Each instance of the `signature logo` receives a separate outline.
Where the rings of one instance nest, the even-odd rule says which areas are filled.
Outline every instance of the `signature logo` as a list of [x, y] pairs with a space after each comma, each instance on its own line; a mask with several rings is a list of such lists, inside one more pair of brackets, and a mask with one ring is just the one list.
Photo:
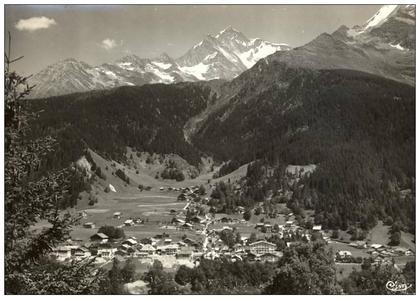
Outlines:
[[386, 288], [391, 291], [394, 292], [400, 292], [405, 291], [412, 287], [412, 284], [400, 283], [397, 281], [388, 281], [386, 284]]

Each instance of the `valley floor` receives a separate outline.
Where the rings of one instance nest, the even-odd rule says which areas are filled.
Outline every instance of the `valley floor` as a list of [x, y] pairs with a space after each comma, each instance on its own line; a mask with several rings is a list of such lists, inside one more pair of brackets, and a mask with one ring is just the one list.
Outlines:
[[[159, 260], [167, 271], [174, 271], [181, 265], [192, 267], [203, 256], [212, 259], [222, 255], [234, 258], [244, 256], [247, 246], [238, 245], [234, 250], [227, 248], [215, 232], [235, 229], [245, 242], [253, 234], [259, 239], [265, 239], [275, 234], [283, 235], [289, 231], [302, 231], [310, 241], [312, 231], [297, 226], [294, 215], [280, 213], [274, 218], [268, 218], [265, 214], [253, 215], [249, 221], [244, 221], [242, 213], [230, 214], [216, 214], [214, 217], [207, 213], [190, 226], [185, 226], [186, 208], [209, 199], [214, 184], [220, 181], [237, 181], [246, 174], [247, 164], [222, 178], [212, 179], [213, 172], [203, 174], [194, 179], [189, 179], [179, 182], [171, 180], [158, 180], [141, 171], [136, 173], [135, 169], [131, 169], [111, 161], [107, 161], [94, 154], [94, 159], [97, 166], [106, 168], [106, 179], [97, 179], [90, 194], [82, 193], [75, 209], [71, 210], [72, 213], [82, 216], [80, 223], [73, 227], [71, 234], [72, 248], [83, 247], [89, 248], [93, 242], [91, 238], [101, 226], [112, 226], [122, 228], [125, 234], [125, 240], [132, 239], [138, 244], [145, 239], [151, 240], [154, 251], [146, 254], [139, 249], [133, 249], [135, 253], [130, 254], [121, 249], [124, 239], [106, 243], [111, 253], [106, 256], [97, 255], [96, 261], [101, 267], [112, 268], [112, 257], [117, 256], [123, 260], [134, 256], [138, 273], [146, 271], [155, 260]], [[336, 256], [337, 279], [342, 280], [354, 269], [360, 269], [360, 262], [355, 263], [353, 259], [373, 257], [376, 262], [388, 263], [392, 258], [398, 267], [402, 267], [409, 261], [415, 260], [415, 249], [414, 236], [403, 232], [401, 246], [403, 251], [397, 252], [397, 247], [390, 247], [386, 245], [389, 241], [388, 228], [381, 221], [369, 234], [363, 246], [357, 246], [349, 240], [349, 234], [340, 230], [340, 239], [331, 239], [331, 231], [321, 230], [321, 235]], [[123, 167], [130, 177], [130, 185], [126, 184], [111, 171]], [[262, 219], [271, 227], [277, 224], [281, 228], [280, 232], [275, 232], [270, 228], [265, 232], [257, 228]], [[203, 185], [207, 193], [201, 196], [198, 203], [193, 202], [194, 191]], [[89, 206], [89, 198], [94, 193], [98, 203]], [[273, 250], [274, 255], [270, 257], [270, 261], [278, 259], [282, 253]], [[58, 252], [58, 258], [64, 261], [71, 257], [67, 253], [61, 256]], [[187, 199], [183, 201], [177, 200], [180, 193], [186, 193]], [[140, 190], [137, 185], [150, 186], [149, 190]], [[339, 256], [344, 253], [351, 256], [351, 260]], [[115, 191], [104, 191], [110, 184]], [[371, 244], [379, 244], [381, 248], [372, 248]], [[165, 252], [169, 248], [176, 248], [170, 253]], [[287, 210], [286, 204], [281, 207]], [[307, 216], [313, 214], [308, 211]], [[174, 218], [180, 222], [173, 222]]]

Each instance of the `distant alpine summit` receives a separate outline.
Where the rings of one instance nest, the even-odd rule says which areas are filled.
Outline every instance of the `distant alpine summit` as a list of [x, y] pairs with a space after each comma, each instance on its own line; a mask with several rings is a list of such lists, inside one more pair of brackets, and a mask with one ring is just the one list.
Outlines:
[[252, 67], [262, 58], [266, 58], [267, 64], [274, 61], [286, 63], [291, 68], [302, 68], [315, 70], [326, 69], [348, 69], [361, 71], [413, 85], [415, 80], [415, 5], [385, 5], [363, 25], [349, 28], [344, 25], [331, 34], [323, 33], [307, 44], [293, 49], [286, 44], [271, 43], [258, 38], [250, 39], [230, 26], [216, 35], [207, 35], [204, 40], [195, 45], [182, 56], [174, 60], [165, 53], [156, 58], [144, 59], [134, 55], [128, 55], [113, 63], [92, 66], [74, 59], [67, 59], [47, 67], [33, 77], [32, 84], [36, 85], [31, 95], [32, 98], [62, 95], [70, 93], [132, 85], [141, 85], [151, 83], [175, 83], [185, 81], [196, 81], [218, 79], [230, 80]]
[[290, 50], [291, 48], [286, 44], [271, 43], [258, 38], [250, 39], [230, 26], [214, 36], [208, 34], [205, 39], [188, 50], [186, 54], [176, 59], [172, 58], [165, 53], [156, 58], [144, 59], [134, 55], [128, 55], [113, 63], [106, 63], [99, 66], [91, 66], [86, 63], [72, 59], [66, 59], [49, 66], [34, 76], [31, 80], [36, 86], [31, 94], [32, 98], [53, 96], [99, 89], [105, 89], [119, 86], [132, 85], [141, 85], [149, 83], [174, 83], [184, 81], [195, 81], [217, 79], [232, 79], [251, 67], [259, 60], [277, 51]]
[[315, 70], [326, 69], [347, 69], [361, 71], [413, 85], [415, 84], [415, 22], [416, 18], [415, 5], [385, 5], [363, 25], [350, 28], [342, 26], [331, 34], [323, 33], [307, 44], [287, 52], [278, 52], [267, 57], [268, 62], [275, 61], [285, 63], [290, 67], [306, 68]]

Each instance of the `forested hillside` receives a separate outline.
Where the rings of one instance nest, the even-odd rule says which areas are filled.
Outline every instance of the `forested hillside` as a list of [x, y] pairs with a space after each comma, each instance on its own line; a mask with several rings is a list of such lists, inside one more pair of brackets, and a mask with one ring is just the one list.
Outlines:
[[188, 119], [202, 111], [206, 106], [207, 101], [210, 97], [210, 89], [205, 86], [190, 84], [179, 84], [177, 85], [148, 85], [140, 87], [122, 87], [108, 91], [95, 91], [87, 93], [81, 93], [30, 101], [31, 110], [38, 113], [39, 117], [32, 131], [35, 138], [45, 134], [54, 134], [60, 143], [56, 152], [50, 156], [47, 166], [55, 168], [67, 165], [71, 161], [75, 161], [82, 153], [83, 149], [87, 146], [109, 158], [117, 160], [122, 159], [125, 154], [127, 145], [133, 147], [140, 151], [144, 151], [160, 153], [177, 153], [193, 164], [197, 164], [199, 160], [198, 150], [185, 141], [182, 128]]
[[[389, 215], [402, 220], [413, 229], [414, 225], [414, 205], [412, 199], [400, 197], [399, 190], [413, 187], [415, 155], [415, 103], [413, 87], [365, 73], [345, 70], [329, 70], [313, 71], [289, 68], [283, 64], [275, 63], [267, 65], [260, 61], [261, 68], [258, 73], [249, 71], [234, 81], [243, 81], [243, 89], [221, 109], [210, 116], [193, 139], [194, 144], [201, 149], [212, 153], [222, 160], [236, 160], [241, 164], [257, 159], [265, 159], [270, 166], [279, 167], [291, 164], [317, 164], [318, 168], [310, 178], [304, 181], [306, 192], [314, 189], [313, 196], [301, 200], [301, 207], [314, 208], [319, 214], [318, 221], [331, 227], [344, 227], [350, 222], [363, 222], [366, 227], [374, 226], [376, 219]], [[274, 78], [256, 93], [250, 82], [262, 83], [261, 78], [267, 79], [268, 74]]]
[[[32, 110], [39, 112], [39, 119], [32, 131], [37, 135], [54, 134], [60, 143], [57, 152], [50, 156], [47, 167], [61, 167], [77, 159], [86, 146], [112, 159], [122, 159], [127, 145], [141, 151], [178, 154], [192, 164], [198, 165], [200, 153], [205, 153], [220, 161], [231, 161], [222, 170], [224, 174], [247, 162], [260, 159], [273, 168], [283, 168], [289, 164], [317, 164], [317, 170], [308, 178], [300, 181], [304, 190], [294, 192], [293, 207], [315, 209], [318, 222], [333, 228], [345, 228], [350, 224], [358, 223], [367, 228], [374, 226], [377, 220], [390, 216], [396, 221], [401, 220], [410, 231], [414, 229], [413, 195], [401, 197], [400, 190], [413, 189], [415, 154], [415, 110], [414, 87], [361, 72], [345, 70], [313, 70], [289, 68], [285, 63], [260, 61], [256, 66], [233, 81], [224, 85], [224, 92], [237, 91], [229, 100], [222, 93], [218, 98], [208, 84], [149, 85], [138, 87], [123, 87], [109, 91], [102, 91], [56, 97], [31, 102]], [[198, 115], [216, 103], [220, 106], [208, 114], [192, 135], [192, 144], [186, 141], [183, 128], [191, 118]], [[279, 179], [270, 183], [278, 189], [283, 182]]]

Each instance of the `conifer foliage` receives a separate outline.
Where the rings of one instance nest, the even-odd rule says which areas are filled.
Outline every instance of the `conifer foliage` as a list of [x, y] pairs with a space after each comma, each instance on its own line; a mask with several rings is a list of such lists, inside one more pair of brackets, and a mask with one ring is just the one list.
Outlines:
[[[60, 204], [66, 198], [71, 187], [70, 181], [77, 172], [76, 168], [67, 168], [40, 175], [39, 170], [45, 158], [54, 148], [55, 140], [50, 137], [45, 137], [34, 140], [27, 136], [32, 121], [36, 119], [36, 114], [27, 112], [24, 101], [32, 89], [28, 82], [28, 77], [24, 77], [11, 70], [11, 65], [22, 58], [10, 59], [10, 36], [9, 34], [9, 51], [5, 56], [5, 80], [4, 84], [5, 120], [5, 258], [5, 291], [9, 294], [55, 294], [59, 293], [74, 294], [95, 293], [95, 286], [100, 274], [92, 269], [91, 263], [74, 263], [74, 265], [60, 265], [48, 258], [48, 254], [58, 243], [64, 241], [69, 232], [71, 224], [77, 221], [68, 214], [60, 212]], [[48, 227], [41, 229], [34, 229], [40, 221], [48, 222]]]

